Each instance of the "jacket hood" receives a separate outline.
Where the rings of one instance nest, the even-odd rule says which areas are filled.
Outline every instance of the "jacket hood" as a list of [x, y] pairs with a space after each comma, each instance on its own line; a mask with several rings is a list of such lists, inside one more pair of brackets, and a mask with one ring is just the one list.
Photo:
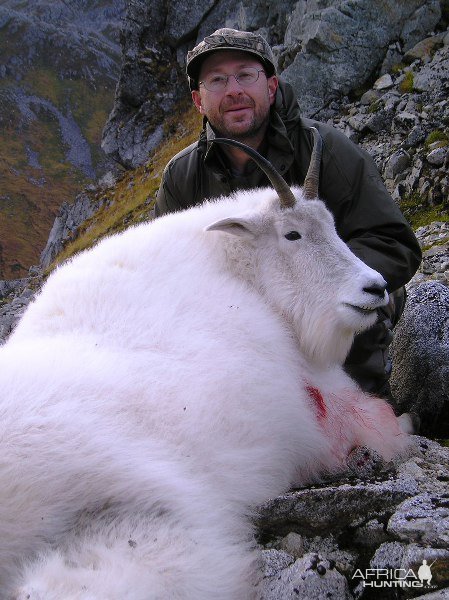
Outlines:
[[287, 82], [279, 78], [279, 82], [274, 105], [274, 109], [278, 114], [286, 127], [287, 131], [297, 124], [300, 119], [300, 108], [295, 94], [291, 85]]

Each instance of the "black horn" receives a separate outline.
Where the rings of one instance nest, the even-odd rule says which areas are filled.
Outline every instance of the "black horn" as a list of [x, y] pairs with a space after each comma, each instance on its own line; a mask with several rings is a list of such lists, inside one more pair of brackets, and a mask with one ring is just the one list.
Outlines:
[[[273, 186], [279, 197], [281, 206], [285, 208], [293, 207], [296, 201], [295, 197], [291, 189], [283, 178], [269, 161], [254, 149], [242, 143], [232, 139], [224, 138], [214, 138], [211, 143], [217, 142], [239, 148], [248, 154], [264, 172]], [[322, 149], [322, 139], [318, 131], [315, 127], [311, 127], [313, 138], [313, 148], [309, 167], [304, 182], [304, 197], [307, 199], [313, 199], [318, 197], [319, 181], [319, 177]]]
[[304, 192], [304, 197], [307, 199], [314, 199], [318, 197], [319, 185], [319, 178], [322, 149], [322, 138], [318, 131], [315, 127], [310, 127], [313, 135], [313, 148], [310, 162], [303, 186]]
[[226, 138], [214, 138], [211, 142], [221, 143], [239, 148], [248, 154], [265, 173], [279, 197], [281, 206], [285, 208], [293, 207], [296, 201], [296, 199], [292, 191], [283, 178], [269, 161], [252, 148], [238, 141]]

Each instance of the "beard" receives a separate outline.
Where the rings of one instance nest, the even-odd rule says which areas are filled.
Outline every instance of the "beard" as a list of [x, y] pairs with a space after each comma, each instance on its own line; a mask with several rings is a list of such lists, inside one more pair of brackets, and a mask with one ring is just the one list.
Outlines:
[[[217, 111], [207, 116], [208, 121], [218, 136], [230, 138], [245, 143], [264, 134], [269, 122], [270, 106], [258, 108], [253, 100], [245, 97], [244, 101], [240, 100], [236, 101], [231, 99], [226, 99]], [[232, 115], [232, 109], [234, 106], [238, 107], [243, 105], [246, 108], [252, 109], [252, 116], [233, 120]]]

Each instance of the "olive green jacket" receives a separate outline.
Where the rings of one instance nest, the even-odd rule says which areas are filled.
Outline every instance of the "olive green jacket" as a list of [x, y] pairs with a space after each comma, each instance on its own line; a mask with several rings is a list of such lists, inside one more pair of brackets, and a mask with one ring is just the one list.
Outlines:
[[[394, 291], [410, 280], [418, 267], [421, 259], [420, 247], [410, 227], [387, 191], [376, 167], [369, 155], [333, 127], [301, 117], [298, 104], [290, 85], [281, 81], [271, 113], [267, 139], [266, 156], [289, 184], [302, 185], [308, 168], [312, 147], [311, 125], [318, 129], [323, 139], [323, 152], [321, 165], [319, 195], [333, 214], [338, 234], [361, 260], [382, 274], [388, 284], [389, 291]], [[264, 173], [251, 161], [246, 176], [235, 176], [226, 164], [224, 155], [216, 145], [210, 145], [207, 140], [215, 135], [207, 122], [198, 141], [177, 154], [166, 166], [156, 202], [155, 212], [156, 216], [190, 207], [212, 197], [227, 195], [236, 189], [270, 186]]]

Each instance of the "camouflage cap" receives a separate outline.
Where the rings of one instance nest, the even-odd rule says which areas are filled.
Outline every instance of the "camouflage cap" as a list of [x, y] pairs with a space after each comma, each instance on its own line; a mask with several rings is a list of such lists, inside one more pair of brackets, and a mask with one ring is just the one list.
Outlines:
[[255, 33], [226, 28], [221, 28], [205, 38], [187, 54], [186, 71], [189, 78], [191, 90], [197, 88], [197, 81], [201, 64], [204, 59], [209, 54], [218, 50], [236, 50], [250, 53], [260, 60], [266, 70], [268, 76], [272, 76], [276, 71], [275, 62], [272, 50], [267, 41], [261, 36]]

